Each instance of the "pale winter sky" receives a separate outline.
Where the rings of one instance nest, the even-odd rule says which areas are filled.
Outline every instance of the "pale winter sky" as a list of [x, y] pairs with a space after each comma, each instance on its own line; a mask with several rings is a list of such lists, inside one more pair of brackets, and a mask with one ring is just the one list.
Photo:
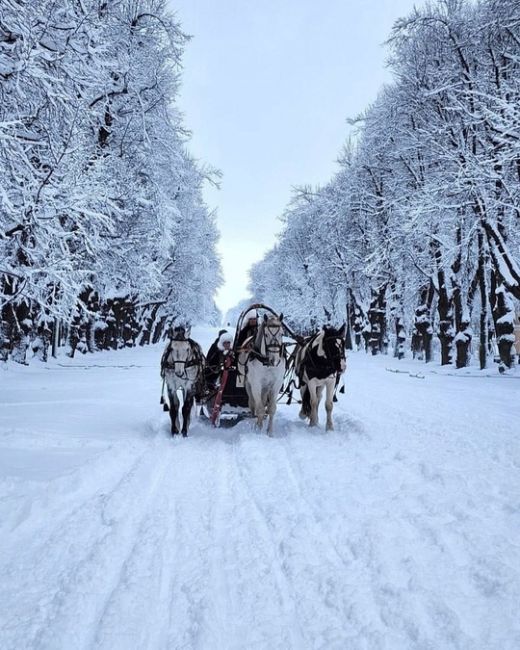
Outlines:
[[415, 4], [412, 0], [288, 0], [169, 0], [185, 32], [194, 37], [185, 50], [183, 84], [180, 106], [185, 114], [185, 122], [194, 134], [189, 149], [200, 161], [219, 168], [223, 174], [221, 190], [207, 189], [205, 195], [208, 204], [217, 209], [225, 284], [217, 298], [218, 306], [225, 311], [247, 295], [248, 270], [273, 244], [281, 225], [278, 219], [289, 200], [292, 186], [327, 183], [336, 169], [335, 161], [348, 133], [347, 118], [356, 116], [374, 100], [381, 85], [391, 77], [385, 67], [387, 52], [383, 45], [396, 19], [409, 13]]

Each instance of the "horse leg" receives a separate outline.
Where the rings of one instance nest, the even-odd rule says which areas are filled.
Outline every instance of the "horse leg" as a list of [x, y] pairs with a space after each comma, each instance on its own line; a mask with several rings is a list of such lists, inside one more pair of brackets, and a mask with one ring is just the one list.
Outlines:
[[255, 403], [251, 393], [250, 385], [248, 381], [247, 380], [245, 386], [248, 399], [248, 407], [250, 410], [253, 416], [255, 415]]
[[308, 386], [310, 401], [310, 410], [311, 408], [310, 417], [310, 426], [318, 426], [318, 408], [319, 400], [318, 393], [316, 385], [311, 382]]
[[268, 397], [267, 412], [269, 417], [268, 424], [267, 432], [268, 436], [272, 437], [273, 429], [273, 424], [274, 416], [276, 412], [277, 406], [276, 395], [275, 397], [272, 392]]
[[168, 394], [170, 407], [169, 411], [171, 422], [171, 434], [175, 435], [179, 433], [179, 417], [178, 419], [179, 402], [178, 397], [176, 391], [170, 391], [169, 389]]
[[332, 380], [328, 380], [326, 384], [326, 399], [325, 406], [327, 415], [326, 430], [330, 431], [334, 430], [333, 420], [332, 419], [333, 401], [335, 385], [335, 378]]
[[191, 413], [193, 405], [194, 397], [193, 393], [190, 395], [186, 395], [183, 405], [182, 410], [183, 421], [182, 432], [183, 437], [187, 437], [188, 431], [190, 424]]
[[308, 388], [304, 383], [300, 388], [301, 400], [301, 408], [299, 414], [300, 419], [305, 419], [310, 416], [310, 400]]
[[262, 389], [261, 384], [257, 377], [252, 364], [248, 369], [246, 385], [246, 389], [249, 399], [249, 406], [253, 416], [257, 418], [256, 427], [262, 430], [264, 415], [265, 417], [265, 409], [262, 398]]
[[319, 385], [316, 389], [317, 400], [316, 409], [316, 424], [318, 424], [318, 412], [320, 403], [321, 403], [324, 387], [323, 385]]
[[250, 402], [252, 402], [253, 407], [252, 412], [254, 417], [256, 417], [256, 427], [261, 430], [263, 426], [263, 422], [265, 415], [265, 408], [262, 399], [261, 391], [261, 387], [255, 386], [254, 388], [250, 383]]
[[265, 406], [260, 393], [255, 397], [254, 403], [255, 401], [255, 408], [256, 412], [255, 414], [257, 419], [256, 426], [259, 430], [262, 430], [265, 416]]

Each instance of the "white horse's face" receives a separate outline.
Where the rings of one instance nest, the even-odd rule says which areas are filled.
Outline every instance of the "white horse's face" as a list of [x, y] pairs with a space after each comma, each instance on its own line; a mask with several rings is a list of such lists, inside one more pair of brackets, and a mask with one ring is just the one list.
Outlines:
[[173, 390], [180, 388], [188, 388], [196, 380], [200, 370], [199, 364], [191, 364], [190, 362], [194, 361], [194, 353], [191, 345], [188, 341], [180, 340], [172, 340], [169, 344], [169, 353], [166, 359], [166, 365], [165, 376], [168, 386]]
[[191, 355], [191, 347], [188, 341], [184, 341], [180, 340], [179, 341], [173, 340], [170, 345], [171, 351], [170, 355], [173, 361], [186, 361]]
[[259, 350], [267, 357], [270, 366], [278, 365], [283, 354], [283, 327], [281, 321], [275, 317], [271, 317], [262, 323], [258, 335]]

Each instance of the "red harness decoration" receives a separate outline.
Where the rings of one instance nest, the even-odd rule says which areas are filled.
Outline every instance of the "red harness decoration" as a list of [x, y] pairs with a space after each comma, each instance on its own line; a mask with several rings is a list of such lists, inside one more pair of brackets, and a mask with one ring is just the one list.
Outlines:
[[216, 395], [210, 419], [213, 426], [216, 426], [216, 423], [220, 414], [223, 394], [228, 380], [229, 370], [232, 365], [233, 361], [233, 353], [229, 353], [224, 360], [223, 370], [221, 378], [220, 385], [219, 389]]

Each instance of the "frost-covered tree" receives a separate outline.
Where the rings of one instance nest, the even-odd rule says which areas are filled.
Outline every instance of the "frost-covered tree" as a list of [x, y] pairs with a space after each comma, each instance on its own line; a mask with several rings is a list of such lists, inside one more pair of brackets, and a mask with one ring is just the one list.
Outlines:
[[[485, 367], [494, 336], [503, 368], [512, 364], [512, 325], [516, 301], [520, 299], [519, 235], [520, 133], [520, 5], [493, 0], [471, 3], [464, 0], [439, 0], [414, 11], [396, 23], [389, 42], [394, 79], [363, 114], [353, 121], [356, 128], [352, 142], [340, 158], [340, 170], [327, 186], [306, 193], [307, 202], [295, 199], [298, 210], [289, 205], [277, 246], [252, 270], [252, 287], [262, 285], [266, 302], [273, 296], [289, 315], [292, 309], [302, 325], [313, 313], [319, 322], [324, 310], [336, 320], [344, 319], [344, 300], [354, 340], [374, 353], [384, 352], [390, 338], [396, 356], [402, 358], [408, 339], [414, 353], [429, 361], [437, 340], [442, 364], [467, 365], [476, 328], [478, 334], [480, 366]], [[277, 288], [272, 289], [277, 270], [285, 269]]]
[[[197, 166], [185, 150], [187, 137], [175, 104], [179, 81], [180, 61], [186, 38], [166, 8], [165, 0], [66, 0], [62, 2], [5, 0], [0, 17], [0, 173], [3, 180], [0, 195], [0, 322], [3, 355], [25, 361], [28, 345], [45, 349], [67, 329], [72, 350], [133, 344], [147, 327], [155, 327], [150, 311], [153, 302], [160, 303], [167, 318], [177, 315], [208, 319], [214, 306], [213, 294], [221, 279], [215, 247], [217, 235], [213, 217], [202, 201], [201, 186], [209, 174]], [[185, 275], [183, 300], [169, 301], [172, 279]], [[193, 261], [202, 249], [204, 254], [196, 265]]]

